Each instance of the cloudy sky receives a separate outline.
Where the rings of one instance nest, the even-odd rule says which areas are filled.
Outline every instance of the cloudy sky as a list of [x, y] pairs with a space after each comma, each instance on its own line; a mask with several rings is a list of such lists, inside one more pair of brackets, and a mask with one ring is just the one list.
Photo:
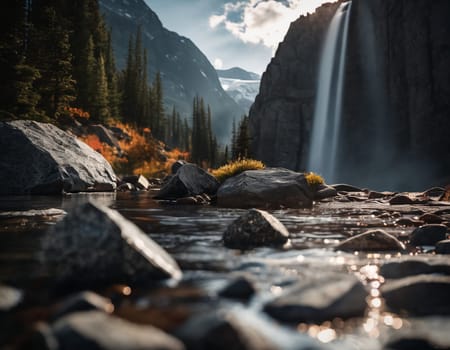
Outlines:
[[315, 8], [324, 3], [333, 0], [144, 0], [158, 15], [165, 27], [191, 39], [206, 55], [217, 68], [230, 68], [236, 66], [261, 74], [265, 69], [277, 47], [278, 43], [282, 40], [290, 24], [302, 14], [313, 12]]

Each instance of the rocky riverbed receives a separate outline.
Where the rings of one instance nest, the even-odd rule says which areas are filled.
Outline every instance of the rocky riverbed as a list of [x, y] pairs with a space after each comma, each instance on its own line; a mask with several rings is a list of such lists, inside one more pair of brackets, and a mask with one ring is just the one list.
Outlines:
[[[68, 194], [61, 197], [0, 197], [2, 244], [0, 248], [0, 343], [7, 349], [73, 349], [77, 348], [116, 349], [408, 349], [450, 348], [450, 304], [448, 300], [450, 289], [450, 263], [447, 238], [450, 218], [450, 204], [442, 200], [443, 190], [436, 189], [423, 193], [397, 194], [365, 191], [343, 185], [337, 186], [338, 196], [316, 203], [309, 209], [279, 209], [268, 212], [285, 228], [290, 238], [281, 245], [246, 247], [246, 251], [224, 246], [224, 234], [238, 218], [248, 216], [249, 210], [221, 208], [211, 205], [183, 205], [154, 200], [155, 191], [96, 194]], [[56, 234], [58, 225], [89, 199], [113, 209], [138, 226], [143, 233], [167, 252], [182, 273], [182, 278], [159, 281], [146, 277], [141, 280], [116, 279], [88, 286], [60, 283], [56, 272], [45, 265], [45, 241], [49, 239], [49, 232]], [[94, 261], [90, 276], [105, 276], [105, 266]], [[67, 253], [52, 249], [54, 266]], [[106, 259], [114, 253], [105, 247], [94, 248]], [[84, 261], [89, 260], [89, 245], [83, 245]], [[127, 244], [136, 244], [136, 238], [125, 237]], [[140, 267], [140, 263], [130, 262], [128, 266]], [[117, 241], [108, 239], [112, 247]]]

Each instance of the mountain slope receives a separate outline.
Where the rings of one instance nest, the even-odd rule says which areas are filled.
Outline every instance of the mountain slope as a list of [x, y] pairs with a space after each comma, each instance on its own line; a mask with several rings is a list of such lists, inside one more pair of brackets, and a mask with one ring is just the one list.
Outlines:
[[143, 0], [99, 0], [100, 8], [105, 17], [108, 26], [112, 28], [113, 43], [117, 64], [120, 70], [125, 67], [129, 38], [131, 34], [135, 35], [138, 25], [142, 27], [142, 35], [143, 47], [147, 49], [149, 66], [149, 79], [153, 79], [156, 72], [160, 70], [163, 83], [166, 107], [171, 108], [174, 104], [184, 117], [190, 117], [192, 110], [192, 100], [197, 95], [201, 96], [211, 107], [213, 114], [213, 129], [221, 142], [228, 142], [233, 118], [237, 118], [245, 112], [225, 93], [219, 81], [216, 71], [206, 57], [195, 45], [190, 39], [181, 36], [164, 28], [156, 14], [147, 6]]
[[259, 74], [247, 71], [241, 68], [237, 67], [233, 67], [233, 68], [222, 70], [217, 69], [216, 71], [217, 71], [219, 78], [228, 78], [232, 79], [249, 80], [259, 80], [262, 78]]

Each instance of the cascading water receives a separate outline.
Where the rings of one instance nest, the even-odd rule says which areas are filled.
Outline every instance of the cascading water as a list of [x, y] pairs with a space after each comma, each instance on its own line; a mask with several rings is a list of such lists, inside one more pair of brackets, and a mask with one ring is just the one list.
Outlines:
[[349, 22], [352, 1], [341, 4], [333, 18], [328, 30], [321, 58], [317, 93], [309, 155], [308, 168], [322, 175], [329, 182], [334, 182], [336, 178], [337, 151], [339, 146], [339, 139], [342, 108], [344, 74]]

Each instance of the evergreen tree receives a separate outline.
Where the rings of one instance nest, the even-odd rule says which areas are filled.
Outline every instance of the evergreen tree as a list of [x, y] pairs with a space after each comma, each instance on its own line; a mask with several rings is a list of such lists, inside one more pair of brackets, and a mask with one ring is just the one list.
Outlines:
[[249, 139], [250, 141], [248, 130], [248, 116], [246, 115], [245, 114], [240, 122], [236, 137], [234, 146], [237, 158], [247, 158], [249, 155]]
[[105, 71], [107, 79], [108, 89], [108, 102], [110, 114], [113, 118], [118, 118], [120, 113], [119, 111], [120, 97], [118, 90], [118, 79], [116, 69], [113, 47], [112, 46], [112, 30], [110, 29], [107, 35], [107, 43], [105, 53]]
[[163, 90], [162, 85], [161, 76], [160, 72], [157, 72], [153, 85], [154, 102], [153, 109], [153, 124], [152, 128], [156, 137], [161, 137], [161, 135], [164, 135], [164, 115], [163, 94]]
[[110, 115], [108, 105], [108, 87], [104, 61], [101, 55], [97, 62], [96, 69], [96, 74], [92, 74], [95, 76], [95, 88], [94, 93], [95, 99], [92, 103], [92, 119], [99, 122], [104, 123]]

